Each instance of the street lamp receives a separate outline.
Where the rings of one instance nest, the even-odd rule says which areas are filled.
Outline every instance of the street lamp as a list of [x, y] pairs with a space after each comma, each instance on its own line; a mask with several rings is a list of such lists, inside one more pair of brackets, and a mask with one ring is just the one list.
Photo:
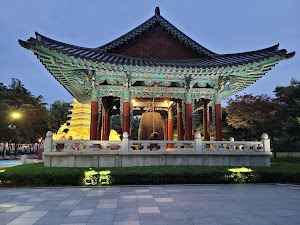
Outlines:
[[[16, 120], [20, 119], [21, 118], [21, 114], [17, 112], [14, 112], [10, 114], [11, 117], [13, 121]], [[16, 128], [17, 126], [13, 124], [11, 124], [7, 127], [11, 130], [17, 129]], [[15, 158], [17, 158], [18, 153], [17, 144], [16, 142], [15, 145], [15, 153], [14, 151], [15, 155]], [[13, 132], [12, 130], [11, 132]]]
[[19, 119], [21, 116], [21, 114], [17, 112], [15, 112], [11, 114], [11, 117], [14, 119]]

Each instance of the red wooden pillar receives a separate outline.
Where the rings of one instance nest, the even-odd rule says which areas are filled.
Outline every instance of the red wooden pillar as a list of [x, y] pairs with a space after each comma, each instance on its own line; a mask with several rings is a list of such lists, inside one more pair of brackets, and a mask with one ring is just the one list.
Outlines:
[[182, 109], [179, 103], [177, 103], [177, 126], [178, 138], [176, 139], [181, 140], [185, 139], [184, 138], [183, 134], [184, 134], [183, 128], [182, 113]]
[[216, 141], [220, 141], [223, 140], [222, 133], [222, 110], [221, 103], [217, 102], [216, 104], [215, 102], [215, 113], [216, 129]]
[[[167, 124], [168, 130], [168, 141], [173, 141], [174, 137], [174, 126], [173, 115], [172, 106], [170, 106], [168, 110], [168, 120]], [[172, 144], [168, 144], [169, 149], [170, 148], [172, 148], [175, 146]]]
[[168, 140], [168, 119], [166, 119], [168, 118], [164, 119], [164, 140]]
[[123, 133], [125, 132], [129, 132], [127, 133], [130, 134], [130, 102], [126, 101], [124, 101], [123, 104], [123, 130], [122, 128]]
[[110, 123], [108, 110], [106, 107], [104, 111], [103, 121], [104, 125], [103, 123], [103, 131], [102, 140], [109, 140], [110, 128]]
[[91, 113], [90, 130], [90, 140], [97, 140], [97, 129], [98, 123], [97, 125], [98, 117], [98, 101], [91, 101]]
[[186, 127], [185, 132], [185, 140], [192, 140], [192, 104], [190, 103], [185, 103], [185, 123]]
[[203, 124], [204, 136], [204, 140], [206, 141], [210, 141], [210, 137], [209, 120], [209, 115], [208, 100], [204, 100], [203, 105]]
[[98, 123], [97, 136], [97, 140], [101, 140], [101, 136], [102, 126], [102, 106], [101, 109], [99, 112], [98, 119]]

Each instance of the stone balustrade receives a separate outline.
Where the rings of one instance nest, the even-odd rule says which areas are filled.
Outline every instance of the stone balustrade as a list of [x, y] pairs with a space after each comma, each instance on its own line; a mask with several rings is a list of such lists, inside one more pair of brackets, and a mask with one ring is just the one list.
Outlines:
[[[235, 141], [232, 137], [230, 141], [202, 141], [199, 133], [195, 133], [195, 141], [168, 141], [146, 140], [128, 140], [128, 133], [124, 133], [121, 141], [80, 140], [52, 140], [52, 132], [48, 132], [44, 144], [45, 153], [44, 151], [45, 166], [61, 166], [74, 167], [129, 166], [171, 165], [222, 165], [251, 166], [269, 166], [271, 152], [270, 145], [270, 141], [267, 134], [263, 134], [261, 141]], [[172, 149], [167, 147], [172, 145]]]

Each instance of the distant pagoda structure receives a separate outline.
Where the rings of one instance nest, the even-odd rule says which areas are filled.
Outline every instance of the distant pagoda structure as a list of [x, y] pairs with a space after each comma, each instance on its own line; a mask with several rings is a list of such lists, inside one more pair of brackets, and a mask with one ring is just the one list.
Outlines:
[[71, 104], [72, 108], [70, 109], [69, 120], [59, 128], [58, 132], [53, 136], [54, 140], [57, 140], [68, 139], [71, 135], [72, 139], [81, 140], [88, 140], [90, 137], [90, 117], [91, 111], [90, 106], [89, 104], [85, 104], [79, 103], [74, 97], [73, 99], [73, 103]]
[[277, 45], [260, 50], [231, 54], [218, 54], [207, 49], [190, 38], [161, 16], [158, 6], [155, 10], [155, 15], [137, 27], [120, 37], [100, 47], [92, 48], [81, 47], [60, 42], [36, 33], [36, 37], [25, 41], [19, 40], [20, 45], [32, 51], [56, 79], [81, 103], [90, 105], [90, 140], [108, 140], [110, 119], [111, 115], [121, 115], [123, 132], [130, 133], [132, 116], [149, 112], [149, 106], [152, 101], [153, 113], [159, 112], [164, 122], [164, 140], [173, 140], [174, 116], [177, 120], [178, 140], [193, 140], [193, 114], [198, 110], [203, 110], [203, 127], [205, 140], [210, 140], [210, 124], [215, 128], [215, 140], [222, 140], [222, 114], [221, 101], [239, 92], [252, 84], [264, 75], [278, 63], [293, 57], [296, 52], [288, 53]]
[[70, 108], [71, 114], [68, 115], [70, 119], [66, 122], [69, 124], [68, 127], [69, 131], [67, 132], [74, 138], [72, 139], [77, 139], [88, 140], [90, 137], [90, 116], [91, 112], [90, 105], [88, 104], [84, 104], [80, 103], [75, 99], [73, 97], [73, 103], [71, 104], [72, 108], [71, 110]]

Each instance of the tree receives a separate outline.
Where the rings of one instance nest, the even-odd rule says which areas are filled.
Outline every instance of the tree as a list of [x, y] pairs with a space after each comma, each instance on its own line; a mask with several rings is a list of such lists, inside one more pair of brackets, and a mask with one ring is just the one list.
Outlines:
[[47, 120], [49, 130], [55, 133], [56, 133], [61, 126], [62, 125], [67, 121], [70, 108], [70, 103], [68, 103], [61, 101], [55, 101], [55, 102], [51, 104]]
[[[0, 92], [1, 96], [0, 103], [0, 114], [3, 119], [0, 123], [0, 141], [7, 141], [11, 140], [16, 143], [35, 143], [42, 136], [44, 136], [47, 129], [46, 117], [48, 112], [46, 105], [42, 96], [35, 97], [23, 85], [20, 80], [13, 78], [9, 86], [7, 87], [0, 83]], [[21, 118], [18, 120], [13, 120], [10, 115], [17, 110], [21, 114]], [[8, 129], [8, 124], [12, 124], [17, 127], [13, 130]]]
[[283, 87], [285, 86], [277, 86], [274, 91], [278, 101], [282, 104], [284, 109], [282, 114], [281, 121], [281, 135], [278, 137], [278, 141], [281, 148], [288, 151], [293, 148], [297, 149], [296, 148], [300, 149], [300, 82], [295, 79], [292, 79], [289, 86]]
[[266, 95], [254, 96], [250, 94], [247, 94], [242, 96], [235, 96], [235, 100], [234, 98], [229, 99], [227, 108], [225, 109], [228, 114], [226, 118], [228, 125], [237, 130], [234, 130], [242, 134], [243, 139], [250, 140], [259, 140], [262, 133], [268, 133], [271, 138], [271, 143], [275, 136], [279, 134], [275, 132], [280, 129], [280, 123], [278, 123], [278, 116], [280, 116], [283, 109], [282, 105], [277, 101], [273, 99]]

